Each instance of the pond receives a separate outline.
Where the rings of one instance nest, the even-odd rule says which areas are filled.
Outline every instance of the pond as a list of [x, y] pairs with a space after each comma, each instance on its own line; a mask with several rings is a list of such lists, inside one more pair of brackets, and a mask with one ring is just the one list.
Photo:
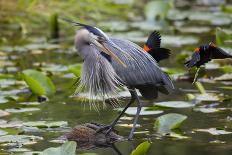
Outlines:
[[[160, 31], [162, 38], [162, 47], [171, 49], [171, 58], [163, 61], [159, 64], [172, 78], [176, 89], [171, 95], [160, 94], [157, 100], [151, 105], [148, 113], [140, 116], [133, 144], [128, 141], [116, 142], [115, 147], [124, 155], [130, 154], [134, 145], [136, 146], [145, 141], [149, 141], [151, 144], [148, 155], [161, 155], [165, 154], [176, 155], [190, 155], [231, 154], [232, 138], [232, 77], [232, 59], [212, 61], [201, 69], [198, 79], [205, 88], [206, 93], [200, 92], [196, 85], [192, 83], [195, 71], [185, 68], [184, 63], [198, 46], [216, 40], [227, 52], [232, 53], [231, 37], [226, 36], [231, 34], [232, 12], [232, 3], [217, 0], [211, 1], [202, 0], [192, 1], [176, 0], [173, 5], [159, 4], [164, 10], [160, 12], [155, 1], [142, 1], [137, 3], [130, 0], [125, 1], [115, 0], [108, 2], [103, 1], [93, 2], [88, 0], [79, 2], [73, 1], [68, 1], [70, 7], [66, 13], [61, 13], [63, 2], [58, 2], [54, 4], [49, 3], [47, 7], [57, 6], [56, 11], [61, 16], [68, 16], [77, 21], [79, 16], [69, 15], [76, 10], [70, 5], [74, 3], [79, 7], [83, 5], [84, 10], [91, 12], [87, 15], [80, 13], [80, 19], [87, 24], [95, 24], [111, 36], [128, 39], [142, 46], [150, 33], [154, 30]], [[49, 38], [48, 15], [38, 15], [33, 9], [39, 8], [46, 11], [45, 2], [34, 1], [26, 11], [9, 1], [1, 11], [0, 18], [1, 35], [0, 46], [0, 147], [0, 154], [11, 152], [15, 154], [31, 154], [42, 151], [50, 147], [62, 145], [56, 140], [75, 126], [89, 122], [95, 122], [108, 125], [120, 112], [109, 105], [104, 108], [99, 101], [101, 107], [99, 111], [90, 108], [88, 101], [84, 102], [78, 97], [70, 97], [75, 90], [76, 77], [69, 70], [69, 65], [81, 64], [81, 60], [73, 48], [73, 40], [76, 28], [59, 20], [60, 38], [57, 43], [52, 43]], [[23, 80], [20, 73], [26, 69], [35, 69], [45, 72], [52, 80], [56, 88], [55, 94], [48, 97], [48, 102], [37, 102], [37, 96], [30, 93], [27, 85]], [[187, 116], [180, 128], [167, 135], [159, 134], [154, 127], [155, 122], [158, 117], [170, 113], [175, 113]], [[121, 119], [116, 128], [121, 136], [128, 137], [133, 119], [133, 112], [128, 111], [126, 115]], [[107, 147], [90, 150], [82, 149], [77, 148], [78, 153], [90, 152], [100, 154], [117, 154], [113, 148]], [[122, 107], [130, 100], [126, 92], [120, 100]], [[102, 12], [93, 8], [86, 8], [89, 3], [99, 8], [101, 2], [104, 7]], [[125, 14], [112, 18], [120, 11]], [[10, 10], [16, 6], [16, 14]], [[227, 74], [226, 79], [220, 76]], [[23, 6], [26, 1], [20, 1]], [[21, 16], [18, 20], [16, 20], [16, 16]], [[9, 135], [18, 135], [13, 138]]]

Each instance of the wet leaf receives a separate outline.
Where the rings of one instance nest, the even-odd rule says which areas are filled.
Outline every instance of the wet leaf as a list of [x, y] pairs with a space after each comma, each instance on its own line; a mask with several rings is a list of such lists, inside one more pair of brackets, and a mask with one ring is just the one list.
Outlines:
[[0, 136], [2, 136], [8, 134], [8, 132], [1, 130], [0, 131]]
[[212, 113], [219, 112], [227, 109], [225, 108], [212, 108], [198, 107], [200, 108], [196, 108], [192, 109], [195, 111], [199, 111], [203, 113]]
[[3, 103], [9, 102], [8, 101], [4, 96], [0, 96], [0, 104]]
[[168, 113], [170, 114], [166, 114], [158, 117], [156, 120], [154, 126], [156, 130], [157, 128], [158, 133], [169, 133], [171, 130], [179, 128], [182, 122], [187, 119], [187, 116], [179, 114], [173, 113]]
[[220, 46], [224, 45], [227, 40], [231, 40], [232, 38], [232, 31], [231, 30], [227, 30], [219, 28], [217, 28], [216, 31], [216, 42], [218, 46]]
[[29, 112], [41, 110], [38, 108], [9, 108], [11, 109], [6, 109], [4, 110], [10, 113], [18, 113]]
[[154, 103], [155, 106], [165, 107], [170, 108], [187, 108], [192, 107], [195, 105], [189, 102], [179, 101], [165, 101], [167, 102], [162, 102]]
[[59, 122], [51, 121], [53, 122], [45, 121], [36, 121], [32, 122], [24, 122], [23, 125], [28, 127], [32, 127], [45, 128], [52, 128], [63, 127], [68, 125], [68, 123], [64, 121], [57, 121]]
[[197, 94], [195, 95], [195, 99], [199, 101], [219, 101], [220, 99], [217, 94], [211, 93], [206, 93], [204, 94]]
[[32, 151], [26, 148], [14, 148], [7, 150], [10, 152], [15, 152], [17, 155], [17, 153], [21, 153], [30, 151]]
[[8, 128], [21, 127], [22, 126], [22, 122], [20, 121], [8, 121], [8, 122], [5, 120], [0, 120], [0, 128]]
[[28, 135], [4, 135], [6, 136], [1, 136], [0, 141], [0, 143], [17, 143], [25, 145], [33, 144], [40, 140], [43, 140], [43, 138], [38, 136]]
[[232, 73], [227, 73], [229, 74], [223, 74], [222, 76], [216, 77], [215, 76], [214, 80], [219, 81], [228, 81], [232, 80]]
[[163, 36], [162, 38], [162, 42], [163, 44], [172, 46], [179, 47], [185, 45], [194, 44], [198, 43], [199, 39], [195, 37], [191, 36]]
[[219, 87], [219, 88], [227, 90], [232, 90], [232, 86], [226, 86], [222, 87]]
[[99, 155], [95, 153], [82, 153], [84, 154], [79, 154], [82, 155]]
[[215, 25], [219, 25], [217, 26], [223, 25], [227, 25], [231, 23], [231, 19], [230, 18], [227, 14], [221, 13], [217, 13], [203, 12], [197, 11], [199, 12], [194, 12], [190, 13], [189, 11], [189, 20], [200, 22], [211, 23], [209, 24]]
[[[163, 113], [163, 111], [159, 110], [149, 110], [149, 108], [147, 107], [142, 107], [140, 114], [141, 115], [153, 115]], [[131, 115], [136, 115], [137, 109], [137, 107], [129, 107], [125, 112], [126, 114]], [[122, 111], [123, 109], [124, 108], [119, 108], [116, 110]]]
[[156, 1], [151, 1], [146, 4], [145, 9], [145, 13], [146, 19], [150, 21], [154, 21], [157, 17], [163, 19], [166, 17], [170, 9], [172, 9], [174, 5], [173, 2], [173, 0], [168, 0], [164, 1], [162, 0], [158, 0]]
[[20, 102], [19, 104], [23, 105], [32, 106], [40, 105], [42, 103], [40, 102]]
[[167, 137], [173, 138], [176, 139], [187, 139], [191, 137], [184, 136], [180, 134], [178, 134], [174, 132], [170, 132], [170, 133], [164, 135]]
[[38, 71], [34, 70], [24, 70], [22, 76], [23, 74], [23, 78], [27, 84], [33, 92], [34, 93], [38, 95], [51, 95], [55, 93], [56, 89], [53, 83], [50, 78], [46, 76], [42, 73]]
[[10, 113], [7, 112], [0, 109], [0, 117], [6, 116], [10, 114]]
[[81, 69], [82, 65], [80, 64], [75, 64], [77, 65], [72, 65], [68, 67], [68, 70], [72, 73], [77, 77], [80, 77], [81, 75]]
[[222, 129], [210, 128], [208, 129], [195, 129], [195, 131], [203, 132], [207, 132], [213, 135], [219, 135], [232, 134], [232, 132], [229, 132]]
[[151, 144], [147, 141], [146, 141], [142, 143], [137, 146], [135, 150], [134, 149], [130, 155], [146, 155], [149, 149]]
[[43, 155], [76, 155], [76, 142], [71, 141], [64, 143], [62, 146], [54, 148], [55, 147], [49, 148], [47, 149], [42, 152]]

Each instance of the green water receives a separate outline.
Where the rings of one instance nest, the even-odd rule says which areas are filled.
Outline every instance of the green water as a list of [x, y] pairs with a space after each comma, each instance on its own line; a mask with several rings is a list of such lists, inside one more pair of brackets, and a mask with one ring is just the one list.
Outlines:
[[[88, 122], [95, 122], [109, 124], [119, 113], [110, 106], [97, 112], [89, 109], [88, 103], [82, 103], [77, 99], [68, 97], [74, 92], [73, 82], [75, 82], [74, 76], [67, 71], [67, 66], [82, 62], [73, 49], [73, 37], [75, 32], [75, 28], [64, 23], [59, 26], [61, 30], [59, 47], [54, 49], [45, 49], [37, 46], [45, 45], [46, 39], [44, 39], [47, 34], [45, 29], [33, 29], [33, 33], [29, 27], [29, 34], [24, 37], [17, 25], [3, 21], [1, 23], [1, 48], [0, 71], [1, 79], [12, 79], [17, 81], [21, 81], [18, 73], [25, 69], [30, 68], [36, 69], [41, 68], [50, 75], [57, 88], [57, 93], [53, 96], [49, 97], [49, 101], [36, 106], [25, 106], [18, 104], [21, 102], [36, 101], [36, 97], [26, 93], [20, 94], [16, 100], [10, 100], [0, 104], [0, 109], [36, 107], [41, 110], [21, 113], [11, 113], [7, 116], [0, 117], [0, 119], [8, 121], [16, 120], [24, 122], [45, 120], [46, 121], [68, 121], [68, 126], [61, 129], [44, 130], [44, 132], [34, 131], [23, 131], [19, 128], [0, 128], [12, 134], [21, 134], [41, 136], [45, 140], [38, 141], [36, 144], [21, 146], [32, 151], [41, 151], [49, 147], [61, 145], [50, 141], [61, 136], [71, 128], [78, 125]], [[158, 115], [140, 116], [139, 122], [140, 126], [135, 130], [144, 132], [135, 134], [134, 144], [135, 146], [148, 139], [151, 143], [151, 147], [147, 155], [207, 155], [216, 154], [227, 155], [231, 154], [232, 134], [220, 135], [214, 135], [204, 132], [195, 131], [195, 129], [222, 128], [227, 131], [232, 131], [232, 123], [230, 119], [232, 106], [230, 100], [226, 102], [220, 101], [201, 102], [193, 108], [169, 109], [164, 109], [163, 113]], [[182, 63], [178, 62], [176, 57], [182, 52], [185, 51], [190, 54], [197, 45], [207, 43], [211, 41], [216, 27], [231, 29], [232, 15], [227, 14], [217, 19], [219, 23], [208, 22], [208, 20], [199, 21], [200, 17], [194, 17], [198, 20], [180, 19], [170, 20], [164, 20], [158, 28], [164, 38], [164, 42], [163, 46], [171, 49], [172, 55], [170, 59], [162, 61], [160, 66], [173, 68], [174, 70], [179, 69], [189, 73]], [[102, 25], [109, 34], [135, 40], [141, 47], [147, 36], [153, 29], [150, 24], [146, 24], [142, 17], [128, 19], [128, 14], [127, 18], [120, 20], [125, 24], [118, 24], [111, 32], [108, 28], [109, 21], [103, 18], [95, 25]], [[159, 116], [171, 112], [182, 114], [188, 116], [187, 120], [183, 123], [179, 132], [183, 135], [190, 138], [185, 139], [178, 139], [159, 136], [153, 127], [155, 119]], [[195, 86], [191, 84], [191, 80], [176, 80], [174, 83], [176, 90], [170, 95], [160, 95], [156, 102], [165, 101], [187, 101], [185, 89], [191, 92], [196, 92]], [[220, 13], [218, 5], [212, 5], [206, 6], [193, 2], [179, 1], [176, 5], [177, 10], [187, 12], [191, 9], [192, 14], [202, 11], [209, 12], [213, 10]], [[212, 90], [217, 92], [217, 94], [222, 94], [225, 99], [231, 97], [232, 91], [221, 89], [218, 87], [232, 85], [231, 81], [210, 83], [206, 81], [203, 84], [206, 90]], [[132, 146], [131, 142], [124, 141], [114, 144], [123, 155], [130, 154]], [[195, 37], [199, 40], [180, 45], [177, 38], [167, 38], [167, 36], [180, 36], [178, 35]], [[116, 154], [112, 148], [98, 148], [94, 150], [78, 150], [78, 152], [94, 152], [100, 155], [105, 154]], [[219, 108], [226, 108], [226, 110], [209, 113], [204, 113], [193, 109], [201, 106]], [[0, 86], [1, 92], [6, 92], [12, 90], [18, 90], [26, 88], [25, 84], [18, 84], [14, 85]], [[220, 69], [206, 69], [206, 77], [214, 77], [224, 74]], [[127, 137], [131, 128], [117, 126], [120, 135]], [[136, 16], [140, 13], [141, 3], [134, 4], [135, 8], [130, 8]], [[9, 152], [15, 146], [6, 146], [0, 145], [1, 152]], [[133, 120], [120, 120], [119, 124], [131, 124]], [[24, 49], [27, 44], [36, 44], [35, 48]], [[142, 28], [133, 27], [133, 23], [138, 23], [138, 21], [142, 21], [140, 25]], [[231, 20], [228, 22], [218, 20], [227, 17]], [[203, 33], [195, 32], [194, 28], [199, 30], [206, 29]], [[180, 12], [174, 17], [178, 17], [184, 14]], [[7, 13], [11, 14], [6, 11], [2, 11], [2, 16]], [[85, 22], [94, 23], [87, 18]], [[213, 18], [210, 15], [202, 18]], [[188, 41], [185, 37], [180, 41]], [[123, 100], [123, 103], [128, 101], [128, 98]], [[117, 20], [111, 19], [110, 21], [118, 22]], [[14, 75], [9, 78], [5, 76]], [[229, 62], [224, 62], [221, 64], [226, 64]], [[188, 31], [184, 28], [190, 28]], [[138, 32], [133, 34], [129, 32]], [[146, 26], [142, 27], [143, 23]], [[185, 7], [184, 2], [187, 3]]]

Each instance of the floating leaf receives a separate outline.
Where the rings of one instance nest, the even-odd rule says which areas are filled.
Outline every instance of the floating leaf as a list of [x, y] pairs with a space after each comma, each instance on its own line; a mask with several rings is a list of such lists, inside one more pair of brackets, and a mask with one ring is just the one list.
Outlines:
[[42, 103], [40, 102], [21, 102], [18, 104], [30, 106], [40, 105]]
[[0, 109], [0, 117], [6, 116], [10, 114], [10, 113], [7, 112]]
[[216, 31], [216, 42], [218, 46], [220, 46], [224, 45], [227, 40], [231, 40], [232, 38], [232, 31], [231, 30], [227, 30], [219, 28], [217, 28]]
[[62, 146], [54, 148], [55, 147], [49, 148], [47, 149], [42, 152], [43, 155], [76, 155], [76, 142], [72, 141], [71, 141], [64, 143]]
[[76, 77], [80, 77], [81, 73], [81, 69], [82, 65], [80, 64], [75, 64], [77, 65], [72, 65], [68, 67], [68, 70], [73, 73]]
[[0, 136], [2, 136], [8, 134], [8, 132], [1, 130], [0, 131]]
[[161, 116], [156, 119], [154, 126], [160, 134], [161, 133], [169, 133], [171, 130], [179, 128], [182, 122], [187, 119], [187, 116], [179, 114], [173, 113], [168, 113], [170, 114], [166, 114]]
[[38, 95], [46, 95], [48, 96], [54, 94], [56, 90], [54, 85], [50, 78], [46, 76], [41, 72], [34, 70], [30, 70], [30, 69], [28, 70], [24, 70], [22, 76], [23, 74], [23, 78], [27, 84], [33, 92], [34, 93]]
[[21, 127], [22, 126], [22, 122], [20, 121], [11, 121], [7, 122], [6, 120], [0, 120], [0, 128], [8, 128], [17, 127]]
[[219, 87], [219, 88], [227, 90], [232, 90], [232, 86], [222, 86], [224, 87]]
[[180, 134], [178, 134], [174, 132], [170, 132], [170, 133], [164, 135], [167, 137], [173, 138], [176, 139], [187, 139], [191, 137], [184, 136]]
[[229, 132], [222, 129], [210, 128], [208, 129], [195, 129], [195, 131], [203, 132], [207, 132], [213, 135], [219, 135], [232, 134], [232, 132]]
[[154, 103], [155, 106], [165, 107], [170, 108], [185, 108], [192, 107], [195, 105], [189, 102], [179, 101], [165, 101], [167, 102], [162, 102]]
[[232, 73], [227, 73], [229, 74], [224, 74], [221, 76], [214, 78], [214, 80], [219, 81], [228, 81], [232, 80]]
[[200, 108], [196, 108], [192, 109], [195, 111], [199, 111], [205, 113], [212, 113], [219, 112], [227, 109], [225, 108], [210, 108], [198, 107]]
[[163, 36], [162, 39], [162, 43], [166, 45], [174, 46], [179, 47], [185, 45], [194, 44], [198, 43], [199, 39], [195, 37], [191, 36]]
[[43, 138], [38, 136], [28, 135], [4, 135], [6, 136], [1, 136], [0, 141], [0, 143], [17, 143], [25, 145], [33, 144], [40, 140], [43, 140]]
[[158, 17], [162, 19], [164, 19], [167, 15], [169, 11], [169, 10], [173, 8], [173, 0], [168, 0], [164, 1], [162, 0], [159, 0], [155, 1], [150, 1], [150, 2], [146, 4], [145, 9], [145, 15], [147, 20], [152, 21], [153, 21]]
[[134, 149], [130, 155], [146, 155], [149, 149], [151, 144], [147, 141], [146, 141], [142, 143], [137, 146], [135, 150]]
[[28, 127], [32, 127], [45, 128], [52, 128], [63, 127], [68, 125], [68, 123], [64, 121], [60, 121], [56, 122], [55, 121], [51, 122], [43, 121], [36, 121], [32, 122], [24, 122], [23, 125]]
[[204, 94], [197, 94], [195, 95], [195, 99], [199, 101], [219, 101], [220, 99], [217, 94], [211, 93], [206, 93]]
[[37, 111], [41, 109], [37, 108], [12, 108], [10, 109], [5, 109], [5, 111], [12, 113], [21, 113], [26, 112]]
[[82, 153], [84, 154], [79, 154], [82, 155], [99, 155], [95, 153]]
[[[142, 107], [140, 114], [141, 115], [153, 115], [163, 113], [163, 111], [159, 110], [149, 110], [149, 108], [147, 107]], [[126, 114], [131, 115], [136, 115], [137, 109], [137, 107], [129, 107], [125, 112]], [[116, 110], [122, 111], [123, 109], [124, 108], [119, 108]]]

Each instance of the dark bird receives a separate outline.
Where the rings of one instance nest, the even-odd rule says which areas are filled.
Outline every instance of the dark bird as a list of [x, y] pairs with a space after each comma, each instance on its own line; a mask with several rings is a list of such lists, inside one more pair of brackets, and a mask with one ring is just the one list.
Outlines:
[[159, 32], [155, 31], [153, 32], [152, 32], [148, 38], [147, 42], [144, 45], [143, 49], [147, 52], [158, 62], [161, 60], [169, 58], [170, 54], [170, 50], [165, 48], [161, 48], [160, 45], [161, 47], [161, 36]]
[[198, 68], [202, 65], [203, 65], [208, 62], [212, 60], [213, 59], [219, 59], [232, 58], [232, 55], [226, 52], [222, 49], [218, 47], [212, 42], [207, 45], [203, 45], [195, 49], [193, 54], [192, 55], [191, 59], [186, 62], [185, 63], [186, 67], [191, 68], [195, 66]]
[[79, 86], [76, 91], [76, 94], [81, 91], [88, 92], [90, 96], [100, 96], [104, 99], [106, 97], [111, 97], [118, 93], [119, 89], [123, 86], [127, 87], [131, 95], [131, 99], [116, 119], [109, 125], [102, 127], [98, 132], [105, 130], [109, 133], [114, 127], [117, 122], [131, 104], [136, 101], [137, 103], [137, 111], [129, 137], [130, 140], [133, 139], [135, 129], [139, 116], [142, 107], [141, 102], [136, 90], [137, 88], [144, 98], [152, 101], [158, 97], [158, 92], [169, 94], [174, 88], [170, 77], [163, 72], [154, 58], [137, 45], [127, 40], [108, 37], [103, 31], [98, 28], [83, 24], [71, 21], [66, 19], [69, 22], [76, 26], [84, 28], [76, 32], [75, 41], [75, 48], [77, 49], [78, 53], [84, 60], [82, 68], [82, 73], [80, 79]]

